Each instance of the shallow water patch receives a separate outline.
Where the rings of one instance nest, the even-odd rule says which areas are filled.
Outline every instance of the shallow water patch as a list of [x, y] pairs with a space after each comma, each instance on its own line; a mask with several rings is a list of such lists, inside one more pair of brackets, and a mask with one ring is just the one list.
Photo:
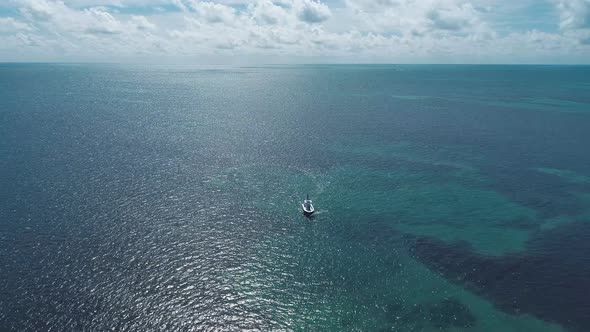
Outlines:
[[522, 250], [527, 240], [530, 231], [520, 226], [525, 219], [527, 224], [535, 224], [535, 211], [512, 202], [497, 192], [479, 188], [450, 183], [444, 184], [431, 180], [428, 174], [421, 176], [416, 174], [400, 172], [385, 173], [359, 170], [356, 174], [359, 178], [351, 179], [350, 171], [341, 170], [333, 173], [330, 182], [336, 186], [328, 186], [325, 193], [325, 203], [340, 214], [362, 218], [369, 216], [386, 218], [393, 229], [416, 235], [432, 236], [448, 242], [459, 241], [467, 241], [480, 253], [491, 255], [501, 255]]
[[535, 170], [542, 173], [557, 176], [568, 182], [579, 184], [590, 184], [590, 176], [585, 175], [569, 170], [558, 169], [550, 168], [536, 168]]
[[480, 255], [472, 251], [468, 245], [448, 244], [433, 238], [418, 238], [411, 246], [412, 255], [452, 282], [456, 283], [477, 294], [487, 298], [503, 311], [515, 314], [528, 313], [546, 321], [559, 323], [575, 331], [586, 331], [590, 325], [590, 318], [587, 314], [590, 307], [590, 301], [587, 296], [590, 291], [590, 270], [587, 259], [590, 252], [587, 239], [590, 234], [590, 228], [587, 223], [572, 223], [539, 233], [527, 243], [526, 251], [519, 254], [494, 257]]

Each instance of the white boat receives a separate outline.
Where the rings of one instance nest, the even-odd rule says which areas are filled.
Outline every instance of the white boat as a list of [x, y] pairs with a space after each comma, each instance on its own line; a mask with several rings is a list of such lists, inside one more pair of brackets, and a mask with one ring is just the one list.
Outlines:
[[307, 195], [307, 197], [304, 201], [302, 205], [302, 208], [305, 215], [310, 216], [315, 212], [312, 202], [309, 198], [309, 195]]

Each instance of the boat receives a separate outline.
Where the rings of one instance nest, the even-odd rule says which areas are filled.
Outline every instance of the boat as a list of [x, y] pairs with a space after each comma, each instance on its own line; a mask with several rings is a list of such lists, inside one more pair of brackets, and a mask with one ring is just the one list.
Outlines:
[[311, 216], [315, 211], [312, 202], [309, 198], [309, 197], [308, 193], [307, 196], [302, 205], [302, 207], [303, 211], [306, 216]]

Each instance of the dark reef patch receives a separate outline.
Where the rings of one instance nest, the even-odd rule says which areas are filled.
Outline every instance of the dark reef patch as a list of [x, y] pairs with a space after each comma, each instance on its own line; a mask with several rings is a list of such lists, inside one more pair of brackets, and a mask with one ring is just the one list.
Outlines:
[[472, 327], [476, 324], [476, 319], [465, 305], [455, 298], [446, 298], [441, 301], [425, 303], [426, 304], [417, 304], [407, 308], [398, 302], [392, 302], [386, 305], [385, 309], [388, 319], [392, 324], [407, 327], [414, 327], [420, 330], [424, 329], [427, 325], [433, 326], [440, 330], [445, 330], [454, 327], [459, 327], [463, 328]]
[[513, 314], [528, 313], [544, 320], [558, 323], [573, 330], [582, 331], [590, 331], [590, 254], [590, 224], [579, 222], [563, 226], [550, 231], [540, 233], [530, 241], [525, 252], [517, 256], [489, 257], [475, 254], [466, 243], [458, 243], [450, 245], [435, 239], [422, 237], [409, 240], [412, 255], [451, 281], [489, 299], [501, 310]]
[[590, 186], [586, 184], [582, 184], [570, 183], [555, 175], [545, 174], [533, 169], [528, 164], [528, 168], [521, 165], [507, 165], [504, 167], [498, 167], [495, 164], [494, 167], [482, 167], [482, 173], [495, 180], [490, 185], [492, 189], [500, 192], [511, 200], [517, 203], [536, 210], [541, 218], [549, 218], [564, 214], [571, 215], [579, 215], [587, 210], [588, 206], [577, 198], [575, 193], [586, 192], [590, 191]]
[[446, 329], [450, 327], [460, 327], [465, 328], [474, 326], [476, 320], [467, 307], [456, 299], [452, 298], [449, 298], [434, 304], [429, 307], [429, 317], [434, 326], [440, 329]]

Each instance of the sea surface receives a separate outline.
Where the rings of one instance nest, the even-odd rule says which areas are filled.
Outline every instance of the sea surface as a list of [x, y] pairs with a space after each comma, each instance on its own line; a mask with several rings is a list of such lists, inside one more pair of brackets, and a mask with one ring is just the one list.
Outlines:
[[[0, 64], [0, 331], [198, 331], [203, 330], [386, 331], [590, 331], [590, 66], [319, 65], [246, 67], [59, 64]], [[300, 204], [308, 193], [318, 211], [311, 220], [302, 216]]]

